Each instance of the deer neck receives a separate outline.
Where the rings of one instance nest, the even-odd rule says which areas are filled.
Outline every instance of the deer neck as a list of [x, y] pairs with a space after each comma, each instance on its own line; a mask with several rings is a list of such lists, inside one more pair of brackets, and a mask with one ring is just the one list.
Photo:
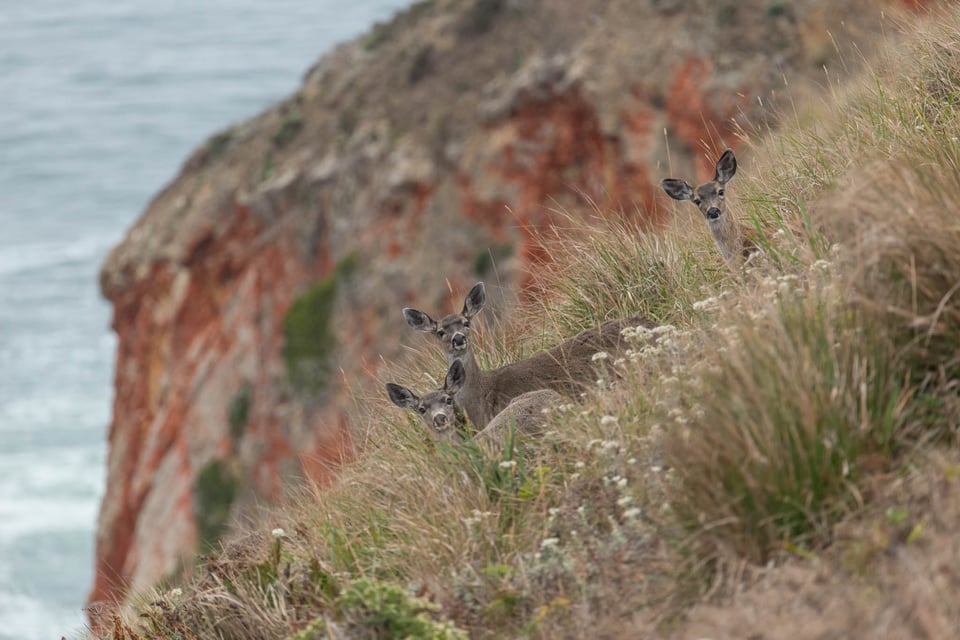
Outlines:
[[457, 403], [461, 406], [477, 430], [483, 429], [489, 418], [487, 411], [486, 389], [488, 372], [481, 370], [471, 350], [459, 357], [464, 367], [466, 382], [456, 396]]
[[736, 260], [740, 254], [742, 243], [742, 231], [737, 221], [727, 212], [716, 221], [712, 221], [708, 222], [711, 231], [719, 250], [726, 261]]

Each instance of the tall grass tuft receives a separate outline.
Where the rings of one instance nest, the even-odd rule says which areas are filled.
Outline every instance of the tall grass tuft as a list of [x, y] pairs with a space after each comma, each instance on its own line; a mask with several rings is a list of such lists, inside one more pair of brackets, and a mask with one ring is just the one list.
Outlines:
[[892, 454], [910, 393], [897, 369], [898, 357], [881, 332], [828, 296], [786, 291], [791, 280], [782, 281], [768, 294], [774, 298], [765, 309], [751, 309], [714, 337], [714, 349], [706, 353], [700, 367], [685, 381], [670, 412], [674, 426], [666, 451], [680, 483], [672, 501], [678, 514], [690, 529], [709, 529], [712, 542], [741, 556], [763, 563], [785, 544], [816, 546], [830, 540], [830, 524], [860, 500], [856, 484], [862, 459], [877, 454]]
[[556, 259], [539, 278], [544, 287], [541, 305], [527, 309], [527, 324], [536, 329], [538, 323], [563, 338], [612, 318], [644, 317], [663, 324], [682, 323], [690, 319], [692, 303], [713, 294], [731, 275], [714, 249], [711, 238], [698, 219], [684, 218], [677, 220], [667, 229], [657, 232], [612, 216], [599, 217], [588, 220], [570, 215], [565, 228], [556, 236], [542, 236], [540, 242]]

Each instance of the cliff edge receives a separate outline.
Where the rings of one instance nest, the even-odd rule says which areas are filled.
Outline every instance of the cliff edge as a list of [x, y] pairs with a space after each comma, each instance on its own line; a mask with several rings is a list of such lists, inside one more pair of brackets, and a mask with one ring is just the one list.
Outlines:
[[113, 306], [113, 327], [119, 337], [106, 492], [100, 511], [92, 601], [114, 601], [176, 573], [223, 534], [232, 518], [279, 499], [286, 480], [305, 477], [327, 483], [354, 449], [348, 419], [353, 391], [371, 389], [381, 362], [397, 357], [406, 334], [398, 309], [407, 305], [446, 310], [455, 303], [443, 294], [447, 280], [461, 290], [477, 279], [496, 280], [508, 294], [528, 285], [544, 256], [532, 234], [549, 226], [555, 209], [591, 200], [602, 210], [659, 224], [663, 215], [654, 194], [669, 144], [673, 173], [709, 177], [711, 147], [736, 146], [735, 122], [765, 122], [785, 77], [815, 76], [837, 54], [830, 33], [846, 29], [852, 42], [867, 42], [877, 30], [876, 13], [851, 0], [758, 1], [604, 0], [586, 3], [551, 0], [438, 0], [417, 3], [390, 22], [328, 53], [308, 72], [297, 92], [263, 114], [212, 136], [185, 163], [179, 175], [157, 195], [102, 268], [101, 289]]

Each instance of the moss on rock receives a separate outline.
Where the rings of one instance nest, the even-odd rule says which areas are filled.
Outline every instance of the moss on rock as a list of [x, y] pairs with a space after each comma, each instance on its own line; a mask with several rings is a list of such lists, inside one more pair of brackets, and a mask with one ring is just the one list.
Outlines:
[[335, 337], [331, 326], [338, 285], [356, 270], [359, 258], [352, 253], [340, 260], [333, 272], [312, 286], [293, 302], [284, 319], [284, 345], [282, 354], [285, 362], [288, 381], [296, 392], [308, 395], [315, 395], [326, 389], [333, 366], [333, 353], [335, 345]]
[[196, 477], [193, 490], [195, 515], [199, 541], [199, 548], [202, 553], [209, 552], [219, 540], [225, 530], [233, 503], [237, 493], [237, 481], [224, 462], [220, 460], [212, 460], [203, 467]]

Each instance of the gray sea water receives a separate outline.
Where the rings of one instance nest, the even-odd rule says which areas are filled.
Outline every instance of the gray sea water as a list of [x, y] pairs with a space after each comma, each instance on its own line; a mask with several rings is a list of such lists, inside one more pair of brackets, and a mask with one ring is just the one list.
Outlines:
[[83, 604], [92, 579], [95, 520], [105, 480], [106, 430], [110, 415], [115, 341], [109, 330], [109, 308], [99, 297], [96, 274], [105, 256], [155, 193], [171, 178], [190, 151], [212, 133], [256, 113], [295, 89], [302, 74], [324, 50], [388, 17], [409, 0], [35, 0], [20, 2], [0, 0], [0, 639], [54, 639], [77, 634], [83, 625]]

